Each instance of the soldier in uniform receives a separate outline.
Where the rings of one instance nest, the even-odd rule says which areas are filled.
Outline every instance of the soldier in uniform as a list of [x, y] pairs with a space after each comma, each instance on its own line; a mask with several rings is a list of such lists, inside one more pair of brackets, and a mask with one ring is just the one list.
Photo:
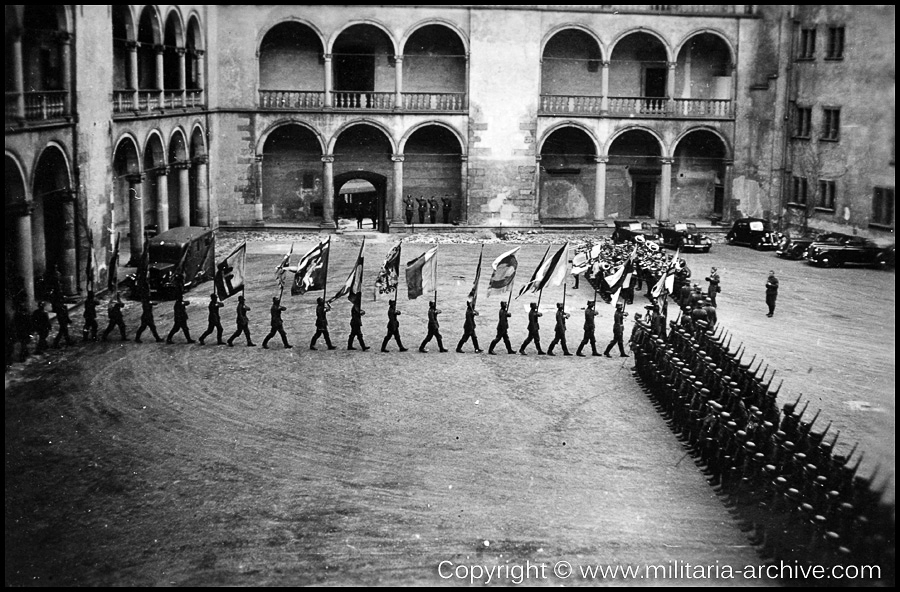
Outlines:
[[710, 328], [714, 328], [717, 323], [717, 313], [716, 308], [710, 300], [711, 299], [705, 299], [701, 301], [707, 317], [707, 322]]
[[428, 351], [425, 347], [430, 341], [434, 337], [438, 344], [440, 353], [444, 353], [448, 351], [443, 346], [442, 341], [442, 337], [439, 331], [439, 322], [437, 317], [442, 312], [438, 309], [436, 309], [436, 303], [433, 301], [429, 302], [428, 319], [428, 333], [426, 337], [420, 345], [419, 351], [423, 353], [428, 353]]
[[418, 206], [418, 215], [420, 224], [425, 224], [425, 217], [429, 207], [427, 199], [423, 196], [416, 199]]
[[117, 292], [115, 301], [111, 300], [108, 307], [108, 315], [109, 323], [102, 336], [102, 341], [107, 341], [108, 335], [112, 332], [114, 328], [118, 327], [119, 329], [122, 341], [128, 341], [122, 310], [125, 306]]
[[716, 296], [721, 291], [720, 284], [720, 276], [718, 275], [716, 267], [712, 267], [710, 274], [705, 281], [709, 282], [708, 291], [708, 297], [712, 306], [716, 306]]
[[247, 314], [251, 309], [245, 304], [245, 299], [243, 295], [238, 296], [238, 303], [236, 311], [236, 320], [237, 328], [234, 334], [228, 339], [227, 343], [229, 347], [233, 347], [233, 341], [243, 333], [246, 338], [248, 347], [255, 347], [255, 345], [252, 341], [249, 331], [249, 320]]
[[408, 194], [404, 200], [405, 208], [405, 217], [407, 226], [412, 224], [414, 210], [414, 201], [411, 195]]
[[443, 224], [450, 224], [450, 216], [452, 209], [452, 200], [448, 197], [442, 197], [443, 211]]
[[187, 324], [188, 319], [187, 308], [191, 302], [183, 300], [183, 294], [179, 292], [174, 303], [174, 325], [167, 337], [166, 344], [172, 344], [174, 336], [180, 329], [184, 334], [188, 343], [195, 343], [191, 338]]
[[217, 344], [221, 345], [225, 344], [222, 340], [223, 329], [221, 323], [219, 309], [225, 305], [218, 301], [216, 294], [212, 293], [210, 297], [210, 302], [208, 306], [208, 326], [206, 331], [199, 337], [199, 344], [204, 345], [205, 338], [212, 334], [214, 329], [217, 334]]
[[164, 341], [158, 334], [155, 324], [153, 308], [157, 304], [150, 300], [149, 292], [143, 290], [142, 297], [142, 312], [140, 321], [140, 325], [136, 333], [135, 342], [140, 343], [142, 342], [140, 337], [145, 329], [149, 329], [151, 333], [157, 342]]
[[778, 294], [779, 282], [775, 275], [774, 270], [770, 270], [766, 285], [766, 302], [769, 311], [766, 317], [772, 317], [774, 314], [777, 297]]
[[87, 342], [89, 338], [93, 341], [97, 340], [98, 325], [97, 320], [97, 306], [100, 302], [96, 299], [93, 291], [88, 291], [87, 297], [84, 303], [84, 309], [83, 316], [84, 320], [83, 335], [83, 342]]
[[557, 303], [555, 331], [555, 335], [548, 348], [547, 355], [554, 356], [553, 349], [559, 342], [565, 356], [571, 356], [572, 354], [568, 351], [565, 337], [566, 325], [566, 320], [571, 316], [565, 312], [563, 303]]
[[51, 329], [51, 322], [48, 314], [45, 308], [46, 304], [44, 301], [40, 301], [32, 315], [32, 327], [38, 337], [38, 342], [34, 353], [39, 353], [49, 348], [47, 340]]
[[351, 332], [348, 341], [347, 350], [353, 350], [357, 349], [353, 345], [354, 338], [357, 338], [362, 350], [366, 351], [371, 348], [365, 345], [362, 330], [362, 316], [366, 313], [361, 307], [361, 293], [357, 293], [352, 299], [351, 318], [350, 327], [351, 325]]
[[457, 346], [456, 351], [458, 353], [465, 353], [462, 351], [462, 347], [470, 337], [475, 348], [475, 353], [480, 353], [484, 351], [479, 348], [477, 337], [475, 331], [476, 326], [475, 317], [479, 314], [474, 308], [474, 304], [471, 302], [467, 302], [464, 325], [464, 333]]
[[507, 349], [508, 354], [514, 354], [515, 352], [511, 346], [510, 340], [508, 336], [508, 319], [512, 316], [507, 309], [507, 303], [501, 300], [497, 330], [497, 334], [494, 340], [491, 342], [488, 353], [491, 355], [496, 355], [493, 350], [502, 339]]
[[595, 330], [595, 317], [599, 314], [595, 309], [595, 300], [588, 300], [586, 310], [585, 308], [584, 333], [583, 339], [576, 352], [576, 356], [584, 357], [583, 349], [589, 342], [591, 347], [593, 356], [601, 356], [596, 347]]
[[293, 347], [288, 342], [283, 326], [281, 313], [287, 309], [281, 305], [281, 300], [277, 297], [273, 297], [273, 303], [270, 309], [271, 319], [271, 330], [264, 340], [262, 345], [263, 349], [268, 349], [268, 343], [276, 334], [280, 335], [285, 349], [289, 349]]
[[609, 343], [604, 353], [605, 357], [611, 357], [609, 352], [610, 352], [614, 345], [618, 345], [620, 352], [620, 357], [630, 357], [625, 352], [623, 343], [624, 329], [624, 317], [628, 316], [628, 313], [624, 311], [625, 304], [620, 302], [617, 305], [616, 311], [614, 315], [613, 338]]
[[331, 310], [331, 306], [325, 302], [324, 298], [320, 297], [317, 299], [316, 318], [316, 331], [310, 343], [310, 350], [317, 350], [315, 345], [319, 337], [323, 336], [327, 347], [330, 351], [337, 348], [332, 344], [328, 330], [327, 319], [326, 314]]
[[437, 199], [433, 195], [429, 202], [429, 215], [431, 225], [436, 223], [438, 207]]
[[68, 346], [74, 343], [69, 334], [68, 328], [71, 323], [69, 313], [61, 294], [59, 292], [53, 303], [53, 309], [59, 326], [58, 333], [54, 340], [53, 347], [58, 349], [60, 341], [64, 338]]
[[538, 355], [544, 355], [545, 353], [540, 346], [539, 323], [539, 317], [543, 316], [538, 310], [537, 303], [531, 303], [530, 306], [528, 328], [528, 336], [519, 349], [519, 353], [522, 355], [526, 355], [525, 348], [533, 341], [538, 352]]
[[387, 346], [392, 336], [396, 341], [400, 352], [404, 352], [408, 350], [402, 344], [399, 332], [399, 322], [397, 317], [402, 313], [396, 310], [396, 299], [389, 300], [388, 315], [387, 334], [384, 339], [381, 348], [381, 352], [388, 353]]

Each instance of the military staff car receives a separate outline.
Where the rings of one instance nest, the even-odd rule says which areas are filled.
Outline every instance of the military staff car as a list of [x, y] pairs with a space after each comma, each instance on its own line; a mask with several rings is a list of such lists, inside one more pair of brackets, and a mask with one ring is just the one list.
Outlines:
[[699, 232], [695, 223], [687, 223], [677, 222], [673, 224], [665, 222], [659, 222], [658, 227], [658, 232], [663, 246], [680, 249], [682, 251], [694, 251], [708, 253], [711, 249], [712, 242], [709, 237]]

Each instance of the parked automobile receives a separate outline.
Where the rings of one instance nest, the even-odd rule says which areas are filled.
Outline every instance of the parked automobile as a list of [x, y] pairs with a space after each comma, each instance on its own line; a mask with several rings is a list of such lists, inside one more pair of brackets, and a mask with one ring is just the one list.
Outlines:
[[886, 266], [885, 249], [873, 242], [862, 237], [845, 235], [841, 238], [829, 241], [814, 242], [808, 247], [805, 257], [809, 263], [824, 267], [838, 267], [849, 264], [881, 268]]
[[654, 231], [649, 222], [642, 222], [635, 220], [615, 220], [615, 229], [612, 234], [612, 239], [614, 243], [634, 242], [643, 242], [660, 245], [660, 238]]
[[784, 259], [799, 260], [803, 259], [806, 251], [813, 242], [831, 242], [840, 240], [843, 237], [850, 236], [839, 233], [824, 233], [814, 237], [806, 237], [791, 239], [787, 239], [780, 245], [776, 251], [776, 255]]
[[659, 222], [658, 227], [658, 233], [660, 237], [662, 245], [672, 248], [677, 248], [683, 251], [695, 251], [707, 253], [711, 250], [712, 240], [707, 236], [699, 232], [695, 223], [684, 223], [678, 222], [673, 224], [665, 222]]
[[[148, 261], [147, 280], [151, 293], [173, 295], [177, 293], [178, 289], [187, 290], [205, 281], [213, 279], [215, 275], [215, 230], [204, 227], [178, 227], [157, 235], [148, 240]], [[137, 274], [132, 274], [128, 279], [129, 283], [136, 287], [138, 280]]]
[[774, 232], [769, 222], [763, 219], [755, 218], [742, 218], [735, 221], [732, 228], [726, 236], [726, 241], [730, 244], [737, 244], [749, 246], [761, 250], [775, 250], [777, 247], [774, 236]]

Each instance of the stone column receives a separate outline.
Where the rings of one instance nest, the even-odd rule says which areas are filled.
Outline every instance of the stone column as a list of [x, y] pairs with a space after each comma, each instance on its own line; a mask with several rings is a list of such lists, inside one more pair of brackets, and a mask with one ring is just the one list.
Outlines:
[[129, 41], [125, 43], [129, 54], [129, 87], [133, 90], [132, 101], [132, 109], [135, 111], [139, 110], [139, 100], [138, 61], [138, 43], [134, 41]]
[[256, 201], [254, 205], [255, 210], [254, 215], [254, 220], [261, 222], [264, 220], [263, 202], [263, 155], [259, 154], [254, 157], [255, 183], [255, 193]]
[[395, 101], [394, 110], [403, 110], [403, 99], [402, 95], [403, 83], [403, 73], [402, 75], [403, 58], [402, 54], [394, 56], [395, 64]]
[[723, 180], [723, 216], [727, 218], [732, 217], [734, 210], [732, 206], [734, 174], [734, 161], [731, 159], [724, 159], [725, 171], [725, 177]]
[[197, 84], [200, 91], [200, 101], [201, 105], [205, 105], [205, 65], [204, 58], [205, 50], [196, 49], [195, 53], [197, 57]]
[[324, 78], [325, 76], [324, 85], [324, 108], [330, 108], [333, 106], [332, 87], [332, 54], [324, 54]]
[[[21, 37], [22, 33], [21, 29], [17, 28], [8, 33], [14, 38], [12, 46], [13, 57], [12, 59], [14, 90], [16, 94], [16, 118], [20, 120], [25, 120], [24, 81], [22, 42]], [[33, 307], [33, 284], [31, 290], [31, 302], [30, 307]]]
[[196, 211], [197, 224], [200, 226], [210, 226], [209, 213], [209, 195], [207, 174], [208, 156], [204, 154], [199, 156], [194, 159], [193, 163], [196, 168], [196, 194], [197, 198]]
[[596, 169], [594, 211], [593, 220], [594, 224], [598, 225], [604, 222], [605, 218], [606, 179], [606, 166], [609, 160], [609, 156], [595, 156]]
[[69, 190], [64, 190], [59, 196], [63, 221], [62, 252], [62, 259], [59, 271], [62, 291], [65, 296], [75, 296], [77, 292], [76, 269], [75, 203], [76, 199], [76, 192]]
[[675, 99], [675, 73], [677, 62], [667, 62], [668, 69], [667, 74], [667, 113], [674, 113]]
[[541, 166], [542, 156], [539, 154], [535, 156], [535, 183], [533, 211], [533, 215], [535, 223], [540, 224], [540, 198], [542, 173]]
[[177, 170], [179, 191], [178, 200], [179, 222], [179, 226], [190, 226], [190, 172], [191, 162], [180, 162], [173, 165], [173, 168]]
[[187, 86], [186, 81], [186, 48], [178, 47], [174, 50], [178, 56], [179, 78], [179, 87], [181, 94], [182, 107], [186, 107], [187, 103], [186, 90]]
[[669, 215], [671, 192], [671, 186], [672, 166], [674, 159], [670, 157], [662, 157], [660, 161], [662, 165], [661, 180], [661, 196], [659, 212], [659, 220], [669, 220]]
[[393, 195], [392, 206], [391, 225], [402, 225], [405, 221], [403, 218], [404, 207], [403, 200], [403, 163], [406, 157], [401, 154], [392, 154], [393, 168]]
[[462, 209], [462, 219], [468, 224], [468, 155], [461, 155], [460, 158], [461, 173], [460, 188], [460, 206]]
[[16, 219], [16, 234], [14, 238], [15, 250], [13, 254], [15, 267], [14, 273], [21, 277], [25, 294], [25, 305], [29, 312], [35, 308], [33, 251], [32, 242], [32, 214], [35, 206], [30, 202], [20, 202], [6, 205], [6, 215]]
[[137, 265], [143, 249], [144, 209], [142, 202], [141, 190], [145, 175], [141, 173], [136, 174], [130, 174], [125, 177], [128, 184], [129, 220], [129, 240], [131, 256], [128, 265]]
[[609, 75], [610, 61], [601, 61], [601, 113], [607, 113], [609, 109]]
[[165, 105], [164, 63], [164, 45], [158, 44], [153, 46], [156, 56], [156, 85], [159, 92], [158, 94], [159, 108], [163, 109]]
[[71, 115], [71, 95], [74, 90], [72, 87], [72, 58], [71, 47], [72, 35], [64, 31], [57, 34], [57, 40], [60, 46], [62, 87], [63, 90], [67, 91], [64, 98], [63, 114], [67, 117]]
[[333, 169], [334, 155], [327, 155], [322, 156], [323, 168], [323, 217], [322, 228], [335, 228], [334, 215], [334, 188]]
[[157, 175], [157, 225], [159, 234], [169, 230], [169, 214], [168, 191], [168, 185], [167, 176], [169, 172], [169, 167], [162, 167], [156, 171]]

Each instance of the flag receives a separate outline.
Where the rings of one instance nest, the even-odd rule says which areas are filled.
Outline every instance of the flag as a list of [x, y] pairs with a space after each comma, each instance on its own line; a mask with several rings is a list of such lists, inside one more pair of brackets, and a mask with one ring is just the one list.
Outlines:
[[399, 278], [401, 243], [397, 243], [392, 249], [387, 256], [377, 276], [375, 284], [379, 294], [393, 294], [397, 289]]
[[521, 297], [525, 292], [530, 290], [532, 292], [536, 291], [534, 287], [537, 276], [538, 278], [538, 273], [543, 267], [545, 263], [547, 255], [551, 247], [548, 246], [547, 250], [532, 275], [529, 281], [521, 288], [519, 293], [516, 298]]
[[664, 290], [666, 294], [671, 294], [674, 289], [675, 266], [678, 260], [679, 251], [677, 250], [666, 266], [664, 272], [651, 291], [651, 295], [656, 298], [659, 298], [662, 294]]
[[414, 299], [426, 292], [432, 292], [436, 291], [436, 263], [437, 245], [406, 264], [406, 277], [408, 289], [408, 299]]
[[592, 269], [593, 265], [598, 262], [602, 249], [602, 244], [598, 244], [589, 249], [583, 250], [575, 254], [572, 263], [572, 268], [569, 272], [573, 275], [577, 275]]
[[294, 245], [292, 242], [289, 252], [284, 257], [276, 269], [275, 276], [279, 286], [283, 291], [285, 284], [285, 279], [286, 273], [289, 269]]
[[480, 279], [481, 267], [483, 255], [483, 243], [482, 245], [482, 249], [480, 254], [475, 278], [473, 286], [467, 298], [467, 302], [471, 303], [473, 309], [475, 308], [477, 299], [478, 286]]
[[107, 287], [109, 291], [117, 292], [118, 286], [118, 273], [119, 251], [119, 235], [117, 232], [113, 250], [110, 256], [108, 268], [108, 283]]
[[328, 299], [328, 304], [346, 295], [352, 300], [355, 295], [361, 293], [363, 270], [364, 260], [363, 253], [365, 242], [364, 236], [357, 260], [345, 283], [332, 298]]
[[489, 281], [488, 296], [495, 294], [501, 294], [507, 291], [513, 283], [517, 269], [518, 262], [515, 254], [521, 247], [517, 247], [509, 251], [500, 255], [492, 264], [493, 273]]
[[233, 295], [243, 290], [245, 281], [245, 273], [246, 241], [243, 244], [234, 250], [231, 254], [218, 264], [214, 282], [216, 291], [220, 300], [224, 300]]
[[631, 283], [634, 270], [633, 262], [630, 257], [623, 265], [621, 270], [622, 272], [617, 286], [611, 285], [611, 289], [616, 290], [611, 300], [612, 305], [617, 305], [623, 287], [628, 287]]
[[302, 257], [295, 272], [294, 280], [291, 290], [292, 296], [301, 295], [309, 291], [324, 289], [327, 276], [327, 268], [330, 249], [330, 235], [325, 241], [321, 242]]
[[566, 242], [562, 248], [555, 254], [547, 264], [543, 272], [543, 277], [540, 282], [536, 285], [534, 291], [541, 291], [546, 285], [555, 286], [560, 286], [565, 279], [568, 265], [568, 242]]

